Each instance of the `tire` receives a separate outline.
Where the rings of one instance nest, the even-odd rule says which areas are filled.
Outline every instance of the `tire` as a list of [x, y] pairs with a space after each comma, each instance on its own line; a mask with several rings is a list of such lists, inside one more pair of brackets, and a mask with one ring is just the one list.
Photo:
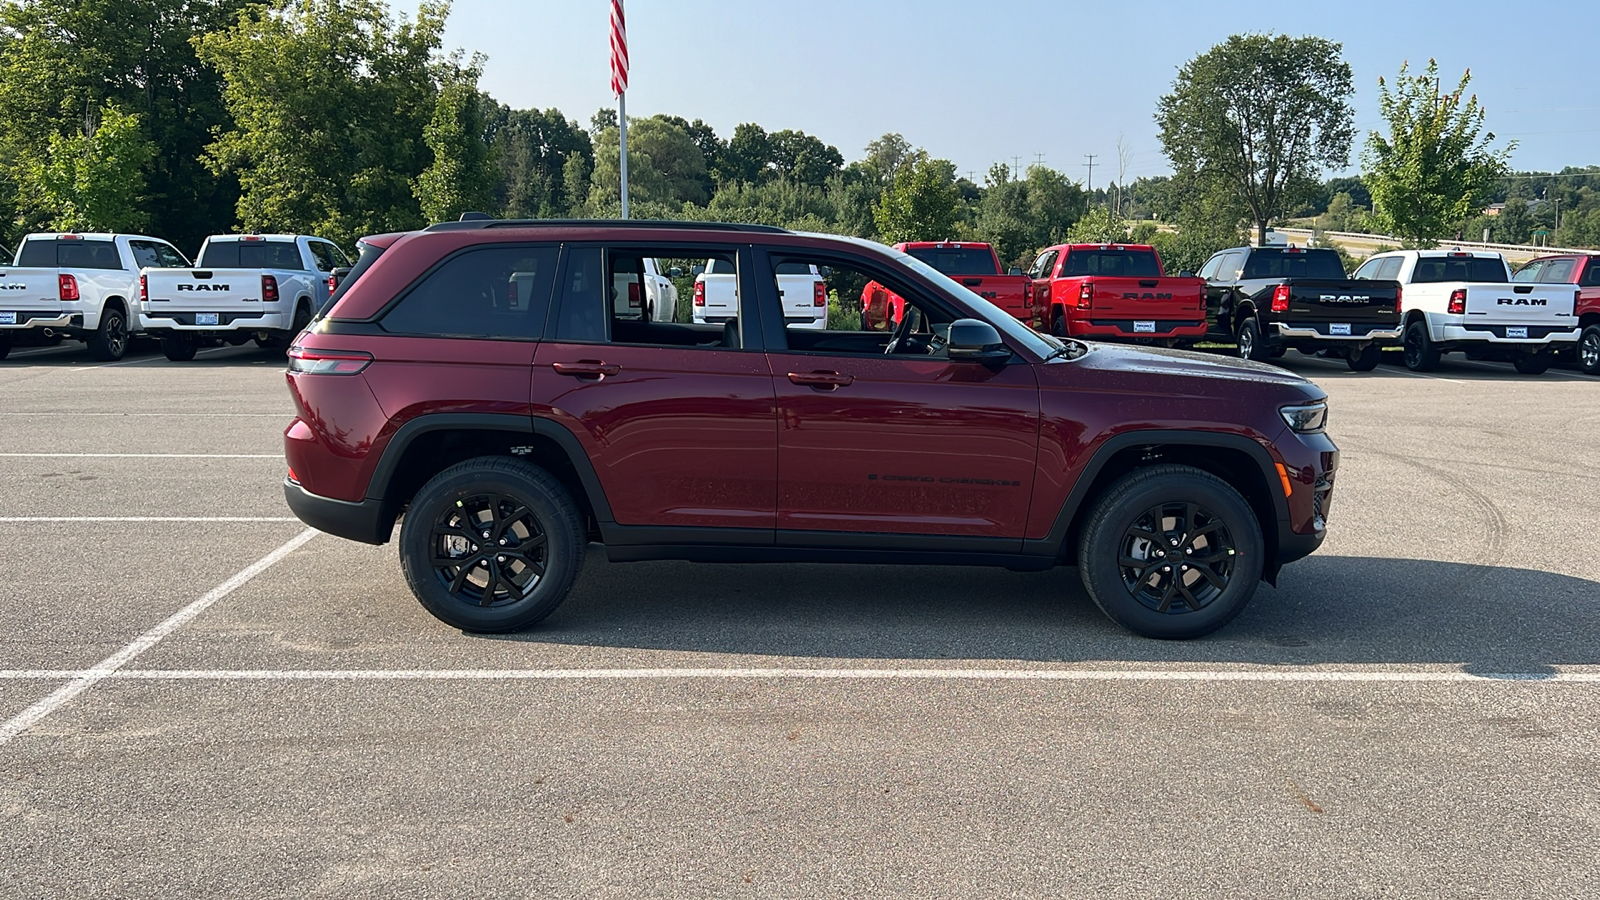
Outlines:
[[1381, 358], [1382, 352], [1378, 344], [1370, 343], [1358, 351], [1353, 349], [1347, 353], [1345, 358], [1349, 369], [1356, 372], [1366, 372], [1374, 370], [1377, 366]]
[[1600, 325], [1590, 325], [1581, 334], [1577, 348], [1576, 359], [1580, 368], [1584, 373], [1592, 375], [1600, 375]]
[[13, 337], [8, 333], [4, 334], [0, 334], [0, 360], [4, 360], [9, 354], [13, 345]]
[[198, 348], [198, 340], [193, 334], [173, 334], [162, 337], [160, 342], [162, 351], [168, 360], [176, 362], [188, 361], [194, 359]]
[[1050, 333], [1054, 336], [1061, 338], [1068, 337], [1067, 329], [1065, 323], [1065, 315], [1061, 310], [1057, 310], [1052, 313], [1050, 327]]
[[[1137, 634], [1157, 639], [1190, 639], [1209, 634], [1235, 618], [1253, 597], [1264, 568], [1264, 540], [1256, 516], [1239, 492], [1213, 474], [1188, 466], [1162, 465], [1132, 471], [1113, 484], [1094, 504], [1086, 521], [1078, 551], [1080, 577], [1089, 596], [1108, 617]], [[1181, 552], [1193, 567], [1187, 574], [1171, 575], [1161, 554]]]
[[1424, 320], [1416, 319], [1405, 329], [1403, 341], [1404, 349], [1404, 363], [1409, 370], [1420, 372], [1430, 372], [1436, 370], [1439, 364], [1441, 353], [1431, 338]]
[[107, 306], [101, 313], [99, 325], [87, 338], [87, 345], [92, 357], [99, 361], [116, 361], [122, 359], [126, 352], [129, 338], [126, 314], [117, 306]]
[[1285, 356], [1288, 348], [1283, 346], [1276, 346], [1271, 348], [1267, 356], [1272, 359], [1278, 359]]
[[[399, 547], [403, 570], [411, 590], [425, 609], [441, 621], [467, 632], [502, 633], [526, 629], [546, 617], [565, 599], [581, 567], [587, 542], [579, 509], [564, 486], [546, 470], [510, 457], [480, 457], [451, 466], [434, 477], [414, 496], [403, 520]], [[480, 549], [481, 527], [510, 541], [504, 553]], [[473, 565], [435, 565], [437, 560], [460, 559]], [[491, 590], [488, 606], [481, 603], [486, 586]], [[472, 531], [462, 530], [463, 517]]]
[[1517, 372], [1526, 375], [1537, 375], [1545, 373], [1551, 367], [1553, 360], [1551, 354], [1541, 353], [1534, 353], [1530, 354], [1521, 354], [1514, 358], [1513, 365]]
[[1267, 360], [1269, 351], [1264, 345], [1258, 320], [1252, 316], [1241, 323], [1236, 336], [1239, 357], [1257, 361]]

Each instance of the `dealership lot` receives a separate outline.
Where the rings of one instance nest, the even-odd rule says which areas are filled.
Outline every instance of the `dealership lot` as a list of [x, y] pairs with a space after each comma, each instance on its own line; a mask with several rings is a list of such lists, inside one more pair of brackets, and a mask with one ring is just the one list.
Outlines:
[[74, 346], [16, 351], [0, 368], [0, 720], [0, 896], [420, 896], [530, 894], [601, 896], [1115, 896], [1581, 896], [1594, 888], [1600, 783], [1600, 508], [1592, 500], [1600, 456], [1600, 380], [1560, 369], [1535, 378], [1453, 356], [1427, 377], [1388, 366], [1366, 375], [1291, 353], [1283, 362], [1328, 389], [1343, 457], [1328, 543], [1213, 638], [1176, 645], [1126, 635], [1092, 608], [1071, 569], [1029, 574], [987, 569], [608, 563], [597, 548], [568, 602], [538, 629], [516, 636], [464, 636], [428, 617], [405, 588], [394, 550], [308, 535], [281, 502], [280, 434], [291, 414], [279, 356], [252, 348], [210, 350], [185, 365], [146, 353], [106, 366]]

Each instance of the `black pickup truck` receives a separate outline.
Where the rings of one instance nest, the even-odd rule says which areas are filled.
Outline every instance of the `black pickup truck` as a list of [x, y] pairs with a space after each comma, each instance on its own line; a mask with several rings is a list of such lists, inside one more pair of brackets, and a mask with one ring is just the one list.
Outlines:
[[1308, 249], [1293, 247], [1246, 247], [1223, 250], [1211, 257], [1198, 273], [1207, 283], [1208, 341], [1235, 343], [1241, 356], [1258, 361], [1281, 355], [1289, 347], [1305, 352], [1330, 351], [1345, 358], [1352, 371], [1369, 371], [1378, 364], [1382, 343], [1398, 340], [1401, 332], [1400, 285], [1394, 281], [1349, 280], [1337, 254], [1332, 249]]

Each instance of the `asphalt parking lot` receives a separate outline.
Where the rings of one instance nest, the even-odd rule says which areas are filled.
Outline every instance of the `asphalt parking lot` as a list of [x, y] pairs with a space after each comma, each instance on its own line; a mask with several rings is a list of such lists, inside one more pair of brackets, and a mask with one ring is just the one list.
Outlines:
[[979, 569], [611, 563], [595, 548], [570, 599], [538, 629], [517, 636], [468, 636], [440, 626], [409, 595], [392, 545], [374, 549], [306, 531], [281, 502], [280, 434], [291, 414], [279, 356], [252, 347], [211, 350], [185, 365], [148, 353], [106, 366], [67, 346], [14, 351], [0, 379], [0, 895], [21, 897], [844, 896], [1593, 897], [1600, 874], [1600, 503], [1600, 380], [1560, 369], [1536, 378], [1452, 356], [1429, 377], [1386, 366], [1369, 375], [1291, 353], [1283, 362], [1326, 387], [1343, 456], [1328, 542], [1215, 637], [1176, 645], [1129, 636], [1098, 614], [1069, 568], [1041, 574]]

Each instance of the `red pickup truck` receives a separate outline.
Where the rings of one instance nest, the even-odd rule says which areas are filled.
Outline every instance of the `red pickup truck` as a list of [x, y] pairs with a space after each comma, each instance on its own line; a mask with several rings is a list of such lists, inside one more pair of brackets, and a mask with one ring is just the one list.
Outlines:
[[1537, 258], [1527, 263], [1514, 274], [1513, 281], [1519, 283], [1574, 284], [1580, 288], [1574, 313], [1579, 317], [1581, 332], [1576, 351], [1576, 362], [1586, 374], [1600, 374], [1600, 254], [1569, 254]]
[[[1031, 281], [1019, 268], [1005, 273], [991, 245], [986, 242], [903, 242], [895, 245], [894, 249], [905, 253], [930, 266], [1021, 321], [1033, 321]], [[863, 327], [869, 330], [885, 330], [900, 322], [904, 301], [876, 282], [871, 282], [863, 289], [862, 300]]]
[[1034, 293], [1032, 307], [1039, 317], [1037, 326], [1058, 336], [1084, 337], [1103, 340], [1126, 339], [1164, 343], [1170, 346], [1201, 339], [1206, 334], [1206, 283], [1198, 277], [1166, 277], [1160, 256], [1151, 245], [1121, 244], [1066, 244], [1045, 249], [1039, 256], [1030, 272]]

